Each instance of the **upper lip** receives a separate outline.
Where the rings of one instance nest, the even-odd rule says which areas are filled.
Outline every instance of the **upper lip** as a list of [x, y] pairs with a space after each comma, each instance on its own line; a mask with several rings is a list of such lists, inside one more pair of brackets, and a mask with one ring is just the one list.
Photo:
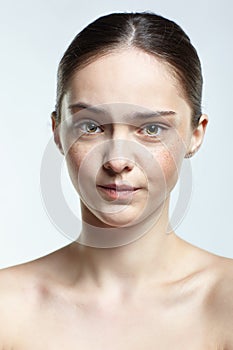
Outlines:
[[114, 189], [120, 191], [133, 191], [139, 189], [139, 187], [129, 186], [131, 185], [121, 184], [111, 183], [109, 184], [105, 184], [99, 185], [97, 186], [107, 188]]

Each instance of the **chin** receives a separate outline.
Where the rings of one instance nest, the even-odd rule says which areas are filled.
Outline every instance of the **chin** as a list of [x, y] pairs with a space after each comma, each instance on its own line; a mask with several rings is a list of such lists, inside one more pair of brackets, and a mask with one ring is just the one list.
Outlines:
[[116, 213], [102, 213], [104, 212], [93, 213], [97, 220], [110, 227], [114, 227], [118, 228], [123, 227], [132, 227], [144, 221], [145, 219], [145, 212], [143, 216], [142, 215], [143, 208], [142, 210], [132, 208], [125, 210], [123, 210]]
[[104, 224], [111, 227], [120, 227], [131, 226], [135, 225], [135, 221], [136, 219], [135, 217], [131, 217], [127, 215], [113, 214], [109, 215], [98, 215], [98, 221], [100, 221]]
[[[117, 228], [124, 227], [132, 227], [136, 225], [145, 224], [145, 220], [146, 220], [154, 216], [154, 220], [156, 220], [158, 213], [152, 205], [148, 207], [142, 205], [128, 206], [119, 206], [117, 212], [115, 206], [111, 209], [115, 211], [110, 213], [110, 207], [103, 207], [98, 210], [93, 210], [93, 208], [90, 208], [85, 204], [81, 201], [82, 215], [84, 221], [90, 224], [95, 227], [113, 227]], [[161, 211], [161, 206], [158, 207], [159, 214]]]

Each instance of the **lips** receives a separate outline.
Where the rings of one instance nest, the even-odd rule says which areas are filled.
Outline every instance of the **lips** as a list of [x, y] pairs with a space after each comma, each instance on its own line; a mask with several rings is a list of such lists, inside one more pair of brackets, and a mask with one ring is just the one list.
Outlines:
[[103, 193], [105, 197], [110, 199], [111, 200], [123, 200], [123, 201], [127, 200], [132, 197], [132, 195], [136, 194], [140, 188], [131, 186], [130, 185], [122, 184], [111, 183], [111, 184], [98, 185], [97, 188]]
[[98, 185], [98, 187], [100, 187], [108, 189], [112, 189], [112, 190], [125, 192], [126, 191], [134, 191], [140, 188], [136, 187], [133, 187], [128, 185], [122, 184], [116, 184], [112, 183], [114, 184]]

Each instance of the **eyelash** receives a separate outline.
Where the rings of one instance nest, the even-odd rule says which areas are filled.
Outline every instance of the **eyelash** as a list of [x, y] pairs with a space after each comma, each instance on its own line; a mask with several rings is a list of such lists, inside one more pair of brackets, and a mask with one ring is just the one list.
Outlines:
[[165, 127], [162, 126], [155, 123], [150, 123], [152, 124], [148, 124], [144, 126], [140, 129], [142, 131], [151, 126], [157, 126], [155, 127], [160, 129], [160, 131], [156, 134], [150, 134], [152, 135], [146, 134], [142, 134], [147, 137], [152, 138], [158, 137], [158, 134], [159, 136], [164, 129], [165, 131]]
[[[76, 126], [81, 129], [83, 134], [87, 136], [95, 135], [99, 133], [100, 132], [95, 132], [91, 133], [87, 131], [82, 129], [83, 125], [84, 127], [87, 126], [89, 124], [91, 124], [100, 129], [102, 133], [103, 129], [95, 122], [90, 120], [91, 121], [86, 121], [81, 123]], [[142, 131], [151, 126], [157, 126], [155, 127], [160, 129], [160, 131], [156, 134], [150, 134], [152, 135], [146, 134], [142, 134], [146, 137], [153, 138], [158, 137], [162, 131], [166, 129], [166, 127], [159, 125], [155, 123], [149, 123], [151, 124], [147, 124], [140, 128], [140, 131]]]
[[83, 128], [81, 127], [89, 124], [93, 124], [95, 126], [99, 127], [101, 131], [103, 131], [98, 124], [93, 121], [85, 121], [87, 122], [83, 122], [77, 126], [82, 130], [82, 132], [87, 135], [97, 134], [95, 133], [89, 133], [85, 130], [81, 129]]

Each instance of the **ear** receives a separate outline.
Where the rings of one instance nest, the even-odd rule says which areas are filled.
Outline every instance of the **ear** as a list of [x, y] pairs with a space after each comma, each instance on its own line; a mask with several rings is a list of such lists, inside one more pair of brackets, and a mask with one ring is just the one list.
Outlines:
[[189, 158], [191, 157], [197, 152], [201, 145], [203, 141], [207, 125], [209, 120], [207, 115], [206, 114], [202, 114], [199, 120], [198, 126], [193, 130], [190, 143], [188, 148], [188, 152], [186, 153], [185, 158]]
[[51, 114], [52, 126], [52, 130], [54, 134], [54, 140], [58, 148], [63, 155], [64, 155], [64, 153], [60, 138], [59, 125], [56, 125], [56, 115], [57, 117], [56, 111], [53, 111]]

